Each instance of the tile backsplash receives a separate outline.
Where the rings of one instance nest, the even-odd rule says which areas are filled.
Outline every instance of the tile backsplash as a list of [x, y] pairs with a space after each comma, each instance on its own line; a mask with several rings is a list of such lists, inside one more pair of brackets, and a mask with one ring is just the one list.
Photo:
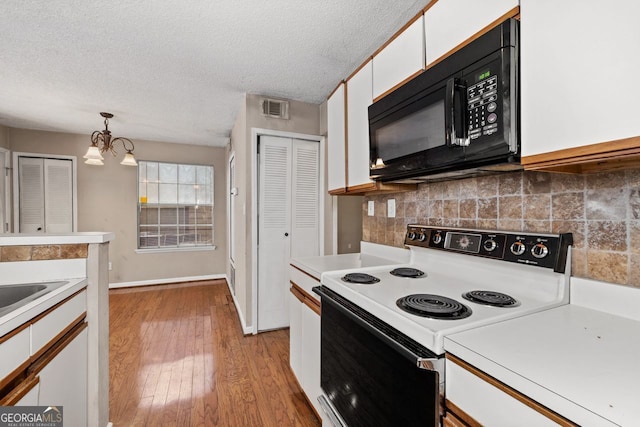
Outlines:
[[[413, 223], [438, 226], [551, 233], [572, 232], [574, 237], [572, 273], [576, 276], [640, 287], [640, 169], [588, 175], [555, 174], [528, 171], [442, 182], [419, 184], [417, 191], [364, 197], [363, 207], [363, 241], [402, 247], [407, 224]], [[387, 202], [390, 198], [396, 201], [396, 218], [387, 218]], [[374, 200], [374, 216], [367, 216], [367, 203]]]

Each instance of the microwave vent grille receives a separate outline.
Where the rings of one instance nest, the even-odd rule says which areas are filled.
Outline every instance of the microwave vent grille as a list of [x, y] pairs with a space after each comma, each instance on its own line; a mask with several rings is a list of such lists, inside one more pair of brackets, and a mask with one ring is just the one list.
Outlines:
[[261, 107], [260, 105], [261, 114], [267, 117], [283, 119], [289, 119], [289, 102], [287, 101], [264, 98], [260, 100]]

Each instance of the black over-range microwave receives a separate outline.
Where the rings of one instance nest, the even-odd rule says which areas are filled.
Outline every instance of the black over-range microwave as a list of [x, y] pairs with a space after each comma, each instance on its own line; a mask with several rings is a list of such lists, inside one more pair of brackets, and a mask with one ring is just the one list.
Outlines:
[[435, 65], [369, 107], [370, 175], [372, 179], [385, 182], [418, 182], [430, 180], [459, 178], [467, 176], [521, 169], [520, 161], [519, 106], [519, 50], [518, 45], [519, 21], [509, 19]]

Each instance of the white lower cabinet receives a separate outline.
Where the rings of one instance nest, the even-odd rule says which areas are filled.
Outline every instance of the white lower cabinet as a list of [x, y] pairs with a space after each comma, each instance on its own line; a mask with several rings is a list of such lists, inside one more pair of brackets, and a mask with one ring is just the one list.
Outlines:
[[[290, 314], [290, 366], [296, 378], [307, 398], [319, 416], [324, 415], [317, 400], [322, 393], [320, 383], [320, 331], [321, 327], [320, 316], [316, 311], [318, 306], [317, 301], [298, 286], [294, 284], [290, 290], [289, 310]], [[309, 278], [295, 275], [303, 280], [314, 281]]]
[[304, 304], [291, 291], [289, 297], [290, 328], [289, 332], [290, 342], [290, 365], [293, 372], [301, 385], [302, 369], [301, 364], [302, 342], [302, 311]]
[[83, 426], [87, 424], [87, 327], [71, 340], [56, 356], [44, 366], [38, 374], [40, 378], [38, 405], [43, 406], [63, 406], [64, 425], [75, 426]]
[[63, 425], [74, 426], [87, 426], [88, 326], [84, 321], [86, 313], [86, 290], [82, 290], [58, 305], [24, 324], [0, 339], [0, 384], [16, 384], [9, 390], [4, 390], [0, 398], [0, 405], [63, 407]]
[[455, 405], [455, 409], [464, 413], [451, 412], [459, 418], [464, 419], [471, 418], [480, 425], [499, 427], [558, 426], [573, 425], [561, 419], [555, 414], [526, 397], [512, 390], [501, 389], [475, 375], [459, 365], [446, 359], [446, 399]]
[[302, 345], [303, 355], [301, 364], [302, 368], [303, 388], [318, 414], [322, 415], [322, 411], [319, 405], [318, 398], [322, 393], [320, 382], [320, 332], [321, 324], [319, 315], [304, 304], [303, 303], [301, 316], [302, 320]]

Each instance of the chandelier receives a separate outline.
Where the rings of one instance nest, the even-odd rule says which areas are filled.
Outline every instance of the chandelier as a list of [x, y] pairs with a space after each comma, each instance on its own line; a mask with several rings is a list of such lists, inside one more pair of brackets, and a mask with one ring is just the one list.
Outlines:
[[104, 165], [103, 160], [104, 160], [103, 153], [110, 151], [114, 157], [117, 155], [115, 148], [115, 143], [120, 142], [126, 151], [124, 158], [120, 164], [128, 166], [138, 166], [133, 154], [134, 144], [130, 139], [122, 137], [112, 138], [111, 133], [108, 129], [108, 120], [114, 116], [110, 113], [102, 112], [100, 114], [104, 119], [105, 130], [99, 131], [94, 131], [91, 136], [91, 144], [83, 157], [86, 159], [85, 164], [94, 165]]

